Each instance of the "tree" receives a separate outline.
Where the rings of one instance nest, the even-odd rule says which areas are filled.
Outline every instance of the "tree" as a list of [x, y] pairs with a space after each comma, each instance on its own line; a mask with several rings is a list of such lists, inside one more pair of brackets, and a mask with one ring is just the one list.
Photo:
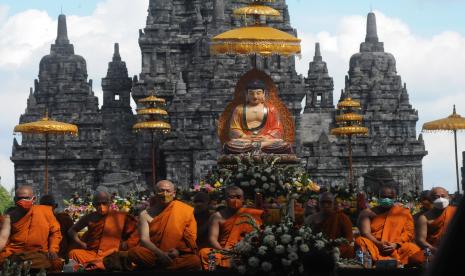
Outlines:
[[8, 192], [4, 187], [0, 185], [0, 214], [3, 214], [6, 209], [12, 206], [13, 206], [13, 201], [11, 196]]

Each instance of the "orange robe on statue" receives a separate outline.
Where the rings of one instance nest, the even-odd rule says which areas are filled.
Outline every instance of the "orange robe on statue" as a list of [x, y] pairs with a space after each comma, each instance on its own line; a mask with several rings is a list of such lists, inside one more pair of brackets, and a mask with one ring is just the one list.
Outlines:
[[[446, 231], [448, 226], [456, 212], [456, 207], [448, 206], [442, 213], [442, 214], [429, 224], [427, 226], [427, 239], [426, 237], [427, 242], [437, 248], [443, 235], [444, 235]], [[410, 258], [409, 262], [416, 264], [422, 264], [425, 260], [424, 251], [420, 251]]]
[[408, 263], [408, 258], [421, 250], [417, 245], [412, 242], [414, 239], [414, 224], [412, 215], [410, 213], [409, 209], [395, 205], [387, 212], [378, 215], [371, 220], [371, 233], [377, 240], [395, 243], [397, 243], [401, 246], [390, 255], [382, 255], [377, 246], [370, 240], [364, 237], [359, 237], [355, 240], [355, 244], [361, 248], [364, 252], [368, 251], [372, 257], [373, 261], [392, 259], [397, 259], [400, 263], [404, 265]]
[[150, 250], [142, 246], [138, 246], [129, 250], [128, 255], [129, 261], [135, 263], [138, 268], [157, 268], [169, 270], [195, 270], [200, 269], [200, 262], [199, 258], [196, 254], [197, 248], [196, 244], [197, 232], [197, 227], [192, 207], [180, 201], [174, 200], [158, 215], [149, 223], [149, 233], [151, 242], [157, 246], [161, 250], [165, 252], [173, 248], [178, 250], [180, 255], [173, 260], [173, 263], [165, 267], [158, 263], [156, 255]]
[[137, 221], [131, 216], [124, 212], [110, 212], [110, 213], [98, 221], [89, 223], [88, 229], [81, 240], [87, 244], [87, 249], [74, 249], [69, 252], [69, 258], [83, 264], [92, 262], [102, 264], [101, 261], [107, 256], [124, 248], [120, 247], [122, 242], [125, 242], [129, 248], [136, 246], [140, 240], [137, 231]]
[[[321, 232], [326, 235], [330, 239], [345, 238], [349, 243], [353, 242], [352, 224], [348, 216], [341, 211], [336, 211], [324, 220], [319, 224], [315, 225], [313, 230], [317, 233]], [[349, 244], [345, 244], [339, 246], [341, 257], [346, 258], [355, 258], [354, 248]]]
[[61, 270], [62, 262], [59, 260], [50, 261], [47, 256], [48, 251], [59, 253], [59, 246], [62, 239], [60, 230], [60, 226], [53, 213], [51, 206], [36, 205], [31, 208], [23, 217], [16, 222], [11, 224], [11, 229], [9, 239], [6, 246], [0, 254], [0, 264], [6, 259], [10, 257], [15, 261], [19, 261], [32, 260], [31, 268], [35, 269], [39, 269], [43, 268], [52, 271]]
[[[279, 118], [279, 114], [277, 109], [272, 105], [268, 103], [265, 103], [265, 107], [268, 109], [266, 117], [266, 121], [264, 125], [258, 132], [257, 136], [273, 138], [279, 139], [283, 139], [284, 133], [284, 129], [282, 124]], [[248, 128], [243, 120], [243, 113], [244, 109], [243, 106], [238, 106], [233, 114], [231, 119], [230, 130], [237, 130], [242, 132], [247, 135], [252, 135], [252, 131], [247, 131]]]
[[[229, 218], [222, 224], [220, 226], [218, 241], [224, 249], [230, 249], [234, 247], [246, 234], [253, 231], [253, 227], [245, 222], [248, 218], [243, 216], [245, 214], [251, 215], [254, 219], [257, 225], [257, 226], [261, 226], [262, 222], [261, 217], [264, 211], [250, 208], [241, 208], [237, 213]], [[211, 248], [202, 248], [199, 253], [201, 260], [203, 269], [208, 271], [208, 257], [213, 249]], [[218, 266], [227, 268], [230, 267], [230, 259], [219, 253], [215, 253], [217, 267]]]

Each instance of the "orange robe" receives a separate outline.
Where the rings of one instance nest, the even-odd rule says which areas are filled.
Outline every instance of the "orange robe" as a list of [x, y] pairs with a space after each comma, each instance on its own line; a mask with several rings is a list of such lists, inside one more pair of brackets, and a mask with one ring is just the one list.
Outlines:
[[[274, 106], [267, 102], [265, 105], [268, 110], [265, 124], [258, 132], [257, 136], [280, 139], [283, 139], [284, 133], [284, 129], [282, 124], [280, 120], [278, 110]], [[231, 119], [230, 130], [236, 130], [240, 131], [249, 136], [253, 133], [245, 129], [248, 129], [243, 120], [243, 113], [244, 109], [242, 105], [236, 108]]]
[[[36, 205], [31, 208], [23, 217], [16, 222], [11, 223], [11, 229], [9, 239], [6, 246], [0, 254], [0, 264], [7, 258], [11, 257], [22, 261], [31, 259], [32, 263], [32, 268], [37, 269], [42, 268], [53, 271], [60, 270], [61, 261], [49, 261], [45, 254], [49, 252], [59, 253], [59, 246], [62, 239], [60, 230], [60, 226], [53, 213], [51, 206]], [[14, 257], [18, 254], [17, 258]]]
[[[321, 232], [326, 235], [330, 239], [345, 238], [349, 243], [353, 242], [352, 224], [348, 216], [341, 211], [336, 211], [320, 223], [321, 224], [314, 225], [314, 229], [313, 229], [316, 233]], [[341, 257], [346, 258], [353, 258], [355, 257], [353, 245], [352, 247], [350, 244], [344, 245], [339, 246]]]
[[421, 250], [416, 244], [412, 243], [414, 239], [414, 224], [412, 215], [410, 213], [409, 209], [395, 205], [387, 212], [378, 215], [371, 220], [371, 233], [377, 240], [400, 244], [400, 248], [396, 249], [391, 255], [386, 256], [381, 254], [377, 246], [370, 240], [364, 237], [359, 237], [355, 240], [355, 244], [361, 248], [364, 252], [368, 251], [372, 257], [373, 261], [392, 259], [397, 259], [400, 263], [404, 265], [408, 263], [408, 258]]
[[[220, 226], [218, 241], [223, 249], [230, 249], [234, 247], [247, 233], [253, 232], [253, 227], [245, 222], [249, 218], [242, 216], [245, 214], [251, 215], [254, 219], [257, 225], [261, 226], [262, 222], [261, 217], [264, 211], [250, 208], [241, 208], [237, 213], [226, 220]], [[203, 269], [208, 271], [208, 257], [213, 249], [211, 248], [202, 248], [199, 253], [201, 260]], [[230, 267], [230, 260], [226, 257], [219, 253], [215, 253], [216, 260], [216, 264], [221, 267]]]
[[61, 258], [66, 259], [68, 258], [69, 244], [70, 242], [67, 234], [68, 230], [72, 227], [74, 223], [71, 217], [66, 213], [56, 213], [55, 216], [60, 225], [61, 232], [62, 236], [62, 240], [60, 244], [60, 248], [59, 255]]
[[[437, 248], [443, 235], [444, 235], [447, 230], [448, 226], [456, 212], [456, 207], [449, 206], [442, 212], [443, 213], [439, 216], [429, 224], [427, 226], [427, 239], [426, 237], [427, 242]], [[419, 251], [409, 259], [409, 262], [416, 264], [422, 264], [425, 260], [424, 251]]]
[[129, 261], [135, 263], [138, 268], [157, 268], [169, 270], [196, 270], [200, 268], [200, 261], [196, 253], [197, 249], [196, 245], [197, 231], [197, 227], [192, 207], [180, 201], [174, 200], [158, 215], [149, 223], [149, 233], [151, 242], [157, 246], [161, 251], [166, 252], [173, 248], [178, 250], [180, 254], [169, 266], [165, 267], [158, 263], [156, 255], [150, 250], [145, 247], [141, 246], [136, 247], [129, 250], [128, 255]]
[[87, 244], [87, 249], [74, 249], [69, 252], [69, 258], [83, 264], [91, 262], [102, 265], [103, 258], [121, 249], [120, 247], [122, 242], [126, 242], [129, 248], [136, 246], [139, 240], [139, 237], [137, 231], [137, 222], [133, 217], [124, 212], [111, 212], [101, 219], [95, 222], [89, 222], [87, 231], [81, 240]]
[[207, 247], [208, 247], [209, 242], [208, 241], [208, 225], [209, 219], [212, 213], [208, 210], [201, 214], [195, 214], [195, 217], [197, 225], [197, 239], [196, 244], [197, 242], [197, 248], [200, 249]]

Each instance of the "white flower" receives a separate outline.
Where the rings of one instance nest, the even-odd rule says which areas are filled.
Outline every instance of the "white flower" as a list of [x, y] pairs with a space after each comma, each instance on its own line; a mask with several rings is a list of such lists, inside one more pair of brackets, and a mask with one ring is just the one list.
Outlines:
[[282, 227], [277, 227], [276, 232], [277, 234], [281, 234], [283, 231]]
[[252, 245], [248, 243], [244, 240], [244, 239], [237, 243], [235, 247], [237, 251], [243, 254], [245, 254], [249, 253], [253, 249]]
[[262, 176], [261, 179], [263, 182], [267, 181], [267, 177], [266, 176]]
[[283, 254], [285, 251], [286, 250], [284, 246], [282, 245], [277, 245], [275, 248], [275, 253], [278, 254]]
[[251, 186], [257, 185], [255, 184], [257, 183], [255, 179], [251, 179], [249, 182]]
[[299, 243], [297, 242], [304, 240], [301, 238], [303, 237], [298, 236], [294, 237], [294, 243]]
[[264, 190], [268, 190], [270, 187], [271, 186], [267, 183], [264, 183], [266, 184], [262, 184], [264, 185], [262, 186]]
[[245, 266], [243, 265], [241, 265], [237, 267], [237, 270], [239, 274], [243, 275], [245, 274], [247, 270]]
[[283, 231], [287, 233], [289, 230], [290, 229], [286, 226], [282, 226]]
[[315, 243], [315, 246], [317, 249], [321, 249], [325, 247], [325, 243], [323, 241], [319, 240], [318, 239]]
[[257, 193], [260, 193], [261, 191], [261, 189], [260, 188], [256, 188], [253, 190]]
[[299, 257], [297, 253], [293, 252], [291, 253], [289, 253], [288, 256], [289, 260], [294, 261], [299, 259]]
[[298, 272], [301, 274], [305, 273], [304, 272], [304, 268], [303, 265], [300, 265], [298, 268]]
[[290, 243], [287, 247], [287, 252], [292, 253], [292, 252], [296, 252], [298, 251], [298, 247], [294, 245], [290, 245]]
[[292, 240], [292, 236], [288, 234], [283, 234], [280, 238], [281, 242], [284, 244], [289, 244]]
[[265, 246], [260, 246], [258, 249], [258, 254], [264, 256], [262, 255], [266, 255], [267, 251], [268, 248]]
[[268, 262], [267, 263], [266, 261], [262, 263], [261, 266], [262, 270], [266, 272], [271, 271], [272, 267], [272, 264]]
[[340, 258], [340, 251], [338, 247], [334, 247], [332, 250], [332, 254], [335, 261], [338, 262]]
[[268, 246], [274, 246], [275, 244], [275, 237], [272, 235], [266, 235], [263, 239], [263, 243]]
[[248, 187], [249, 186], [249, 182], [245, 181], [241, 181], [243, 182], [240, 182], [240, 186], [243, 187]]
[[248, 264], [252, 267], [254, 268], [259, 266], [260, 262], [260, 260], [256, 257], [250, 257], [248, 260]]
[[286, 266], [290, 266], [292, 263], [292, 261], [287, 259], [281, 259], [282, 265]]
[[302, 227], [298, 230], [298, 234], [301, 235], [305, 234], [306, 230], [307, 230], [305, 226], [303, 227]]
[[263, 233], [266, 235], [269, 235], [273, 233], [273, 228], [269, 226], [266, 226]]
[[301, 244], [299, 248], [301, 252], [302, 251], [303, 253], [307, 253], [310, 249], [308, 245], [306, 244]]
[[276, 188], [274, 187], [270, 187], [269, 191], [271, 192], [275, 192], [276, 190]]

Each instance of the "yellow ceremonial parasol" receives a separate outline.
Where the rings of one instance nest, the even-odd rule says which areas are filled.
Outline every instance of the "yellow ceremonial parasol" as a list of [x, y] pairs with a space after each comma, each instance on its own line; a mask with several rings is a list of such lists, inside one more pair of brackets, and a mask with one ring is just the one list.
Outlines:
[[165, 134], [169, 133], [171, 129], [171, 125], [167, 122], [168, 113], [165, 108], [166, 103], [165, 99], [161, 98], [155, 96], [155, 90], [150, 90], [151, 95], [138, 101], [139, 104], [145, 107], [137, 109], [137, 115], [140, 115], [141, 121], [137, 123], [133, 126], [133, 130], [137, 132], [143, 130], [151, 132], [151, 140], [152, 150], [151, 154], [152, 164], [152, 183], [155, 184], [156, 182], [156, 157], [155, 134], [160, 133]]
[[47, 111], [45, 117], [38, 121], [16, 125], [13, 132], [17, 133], [44, 134], [45, 136], [45, 176], [44, 193], [48, 195], [48, 134], [65, 134], [78, 135], [78, 128], [76, 125], [50, 120], [48, 116], [48, 112]]
[[254, 18], [254, 25], [230, 30], [220, 34], [212, 38], [210, 49], [212, 54], [227, 54], [254, 55], [269, 56], [275, 54], [286, 56], [296, 55], [301, 53], [301, 48], [300, 44], [301, 40], [290, 34], [271, 27], [260, 25], [260, 16], [280, 16], [279, 11], [267, 6], [259, 4], [262, 2], [274, 2], [270, 0], [256, 0], [244, 7], [233, 10], [234, 15], [251, 16]]
[[342, 110], [346, 113], [336, 116], [336, 121], [339, 126], [331, 130], [331, 135], [341, 136], [345, 136], [348, 138], [348, 142], [349, 174], [349, 189], [353, 192], [353, 179], [352, 156], [352, 136], [361, 135], [366, 136], [368, 133], [368, 128], [362, 126], [363, 116], [354, 112], [355, 109], [360, 109], [361, 105], [359, 101], [354, 100], [349, 96], [347, 98], [343, 99], [339, 102], [337, 106], [338, 110]]
[[454, 104], [453, 109], [453, 114], [452, 114], [446, 118], [428, 122], [423, 125], [422, 132], [451, 131], [454, 133], [455, 152], [456, 170], [457, 190], [460, 194], [459, 175], [458, 163], [457, 142], [457, 131], [465, 130], [465, 118], [456, 113], [456, 109]]

